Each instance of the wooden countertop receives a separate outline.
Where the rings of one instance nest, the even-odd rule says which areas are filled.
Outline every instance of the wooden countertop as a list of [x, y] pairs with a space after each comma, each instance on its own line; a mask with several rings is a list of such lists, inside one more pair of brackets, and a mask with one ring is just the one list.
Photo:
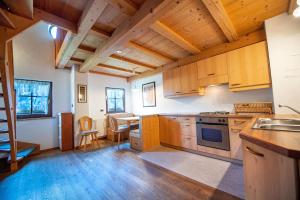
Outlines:
[[[209, 117], [220, 117], [237, 118], [251, 118], [257, 116], [257, 114], [241, 114], [231, 113], [227, 115], [215, 114], [217, 115], [209, 115]], [[195, 117], [202, 116], [198, 113], [161, 113], [157, 115], [164, 116], [169, 116], [186, 117]]]
[[251, 121], [240, 133], [240, 138], [248, 141], [268, 149], [292, 158], [300, 159], [300, 132], [278, 131], [261, 130], [257, 129], [252, 129], [252, 125], [253, 126], [257, 118], [262, 117], [272, 117], [280, 119], [295, 118], [300, 119], [300, 116], [294, 115], [265, 115], [259, 116], [254, 117]]

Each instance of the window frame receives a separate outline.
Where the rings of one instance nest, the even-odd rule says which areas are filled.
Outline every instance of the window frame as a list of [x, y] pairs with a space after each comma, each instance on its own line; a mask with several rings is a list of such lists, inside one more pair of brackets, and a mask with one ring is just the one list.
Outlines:
[[[126, 108], [125, 107], [125, 101], [126, 97], [125, 99], [126, 93], [124, 92], [126, 92], [124, 88], [117, 88], [109, 87], [105, 87], [105, 91], [106, 107], [106, 112], [107, 114], [120, 113], [125, 113]], [[124, 91], [123, 102], [123, 106], [124, 110], [120, 112], [119, 111], [115, 111], [109, 112], [108, 109], [108, 98], [107, 93], [108, 89], [113, 89], [122, 90]]]
[[[27, 96], [25, 95], [21, 97], [30, 97], [31, 99], [31, 114], [17, 114], [17, 111], [16, 114], [17, 119], [27, 119], [44, 118], [49, 118], [53, 116], [53, 111], [52, 104], [53, 106], [52, 89], [53, 83], [51, 81], [47, 81], [35, 80], [29, 79], [15, 78], [14, 81], [19, 80], [27, 81], [42, 82], [50, 83], [49, 93], [48, 98], [49, 103], [48, 108], [48, 112], [45, 116], [45, 114], [33, 114], [32, 111], [32, 98], [37, 97], [42, 97], [40, 96], [33, 96], [32, 94], [29, 96]], [[17, 105], [17, 96], [15, 93], [15, 99]]]

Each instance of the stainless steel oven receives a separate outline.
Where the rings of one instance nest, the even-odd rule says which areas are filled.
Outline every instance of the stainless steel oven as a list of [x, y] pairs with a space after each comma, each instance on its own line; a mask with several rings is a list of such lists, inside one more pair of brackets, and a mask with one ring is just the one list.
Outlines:
[[230, 149], [229, 137], [228, 122], [228, 118], [226, 117], [211, 117], [199, 116], [201, 117], [197, 117], [196, 123], [197, 127], [197, 144], [200, 145], [215, 148], [229, 151]]

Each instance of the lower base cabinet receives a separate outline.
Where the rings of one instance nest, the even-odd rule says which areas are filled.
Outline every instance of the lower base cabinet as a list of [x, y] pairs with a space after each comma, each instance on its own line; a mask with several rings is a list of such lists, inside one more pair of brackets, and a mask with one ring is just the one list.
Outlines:
[[245, 190], [245, 194], [246, 200], [294, 200], [299, 199], [299, 181], [297, 164], [297, 160], [287, 157], [254, 144], [244, 140], [242, 142], [243, 154], [244, 158], [243, 160], [244, 172]]

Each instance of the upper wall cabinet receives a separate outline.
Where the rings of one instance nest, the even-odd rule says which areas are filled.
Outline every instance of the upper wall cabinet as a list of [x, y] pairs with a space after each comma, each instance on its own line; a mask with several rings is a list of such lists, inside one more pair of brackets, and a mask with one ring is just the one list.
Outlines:
[[167, 97], [173, 97], [191, 95], [203, 95], [204, 93], [204, 88], [199, 88], [199, 83], [197, 77], [197, 67], [196, 63], [186, 65], [167, 70], [164, 70], [163, 75], [163, 82], [164, 96]]
[[203, 87], [205, 87], [211, 85], [215, 85], [219, 84], [228, 83], [228, 71], [226, 54], [222, 54], [217, 56], [216, 56], [202, 60], [201, 60], [197, 62], [198, 74], [199, 85]]
[[229, 77], [229, 87], [231, 91], [238, 91], [265, 88], [271, 87], [271, 83], [268, 58], [267, 49], [266, 41], [258, 43], [232, 51], [227, 53], [228, 71]]

